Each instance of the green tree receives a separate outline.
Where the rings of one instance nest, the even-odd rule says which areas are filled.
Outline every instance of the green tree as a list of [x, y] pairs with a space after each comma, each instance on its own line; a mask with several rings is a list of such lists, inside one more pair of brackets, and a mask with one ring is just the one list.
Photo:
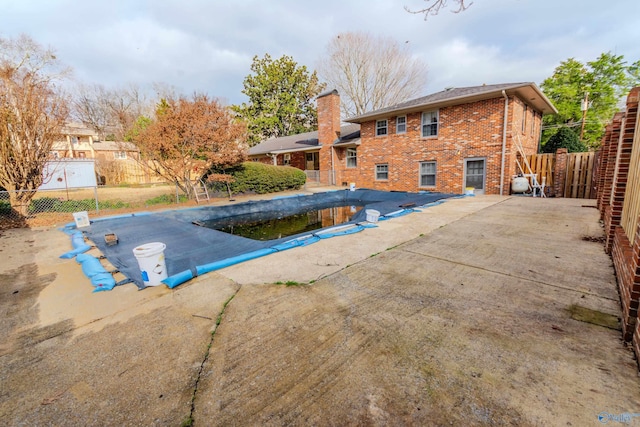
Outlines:
[[555, 153], [560, 148], [567, 148], [568, 152], [582, 152], [587, 151], [587, 147], [580, 141], [578, 136], [574, 131], [567, 127], [560, 127], [549, 139], [543, 147], [543, 152], [548, 153]]
[[249, 97], [249, 102], [238, 105], [232, 107], [234, 111], [248, 123], [249, 135], [249, 144], [254, 145], [267, 138], [284, 136], [311, 131], [317, 129], [317, 113], [313, 100], [325, 86], [318, 82], [317, 72], [310, 73], [305, 66], [300, 66], [289, 56], [285, 55], [275, 61], [267, 53], [263, 59], [254, 56], [251, 68], [252, 73], [244, 79], [244, 88], [242, 93]]
[[543, 82], [541, 87], [545, 94], [554, 104], [559, 112], [556, 116], [544, 116], [543, 121], [544, 130], [542, 137], [543, 146], [555, 132], [557, 128], [565, 126], [581, 129], [583, 116], [582, 105], [586, 95], [588, 98], [587, 109], [582, 142], [592, 149], [599, 146], [606, 124], [617, 110], [618, 103], [634, 85], [640, 83], [640, 61], [628, 66], [622, 55], [615, 55], [609, 52], [600, 55], [596, 60], [584, 64], [573, 58], [564, 61], [554, 70], [554, 74]]

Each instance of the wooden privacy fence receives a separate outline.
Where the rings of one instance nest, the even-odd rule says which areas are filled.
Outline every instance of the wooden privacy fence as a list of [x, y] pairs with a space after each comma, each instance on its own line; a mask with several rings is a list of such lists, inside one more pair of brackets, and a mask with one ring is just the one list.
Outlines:
[[[596, 195], [593, 190], [593, 177], [596, 153], [592, 152], [583, 152], [579, 153], [567, 153], [560, 154], [565, 158], [559, 163], [555, 153], [544, 154], [534, 154], [526, 157], [532, 172], [536, 174], [538, 183], [545, 182], [546, 191], [548, 195], [553, 195], [557, 197], [578, 198], [592, 198]], [[518, 155], [519, 166], [526, 174], [526, 167]], [[559, 195], [554, 190], [557, 180], [561, 184]]]
[[628, 179], [626, 185], [625, 195], [622, 210], [621, 225], [630, 241], [634, 240], [640, 218], [640, 109], [636, 116], [635, 128], [633, 136], [633, 143], [630, 156], [629, 164]]
[[531, 168], [533, 173], [536, 173], [538, 183], [542, 183], [544, 178], [545, 186], [548, 188], [553, 188], [554, 182], [555, 154], [534, 154], [527, 156], [527, 159]]
[[564, 193], [564, 197], [569, 198], [581, 198], [588, 199], [596, 196], [592, 191], [592, 182], [595, 156], [596, 152], [582, 152], [580, 153], [569, 153], [567, 156], [567, 163]]

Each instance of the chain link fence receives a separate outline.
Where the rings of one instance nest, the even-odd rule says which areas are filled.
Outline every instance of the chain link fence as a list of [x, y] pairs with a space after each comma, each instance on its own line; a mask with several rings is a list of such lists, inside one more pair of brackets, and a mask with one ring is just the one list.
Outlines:
[[91, 216], [123, 213], [192, 203], [176, 186], [169, 184], [157, 184], [159, 185], [132, 187], [94, 187], [76, 188], [64, 190], [10, 191], [0, 191], [0, 230], [4, 229], [31, 226], [60, 225], [73, 221], [73, 213], [85, 211]]

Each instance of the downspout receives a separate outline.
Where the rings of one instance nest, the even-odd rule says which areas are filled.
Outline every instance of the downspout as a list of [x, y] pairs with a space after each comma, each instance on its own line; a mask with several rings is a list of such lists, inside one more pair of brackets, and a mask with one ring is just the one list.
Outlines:
[[336, 185], [335, 173], [334, 164], [334, 149], [333, 145], [330, 146], [331, 154], [331, 175], [330, 180], [329, 180], [331, 185]]
[[506, 148], [507, 126], [509, 101], [507, 96], [505, 90], [502, 90], [502, 94], [505, 99], [504, 114], [503, 125], [502, 148], [501, 164], [500, 187], [500, 196], [503, 196], [504, 178], [505, 166]]

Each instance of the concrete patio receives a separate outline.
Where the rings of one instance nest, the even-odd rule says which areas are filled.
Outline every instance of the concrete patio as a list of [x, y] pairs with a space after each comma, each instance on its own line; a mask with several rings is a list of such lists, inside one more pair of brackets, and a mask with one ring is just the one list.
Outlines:
[[57, 258], [69, 248], [69, 237], [54, 229], [2, 231], [0, 278], [0, 334], [0, 414], [8, 425], [478, 425], [599, 425], [598, 418], [630, 413], [632, 426], [640, 409], [640, 382], [634, 354], [623, 345], [618, 328], [619, 303], [611, 261], [597, 241], [602, 232], [592, 200], [481, 196], [450, 200], [417, 213], [379, 223], [379, 227], [261, 258], [208, 274], [170, 291], [165, 286], [138, 291], [134, 284], [95, 294], [76, 261]]

